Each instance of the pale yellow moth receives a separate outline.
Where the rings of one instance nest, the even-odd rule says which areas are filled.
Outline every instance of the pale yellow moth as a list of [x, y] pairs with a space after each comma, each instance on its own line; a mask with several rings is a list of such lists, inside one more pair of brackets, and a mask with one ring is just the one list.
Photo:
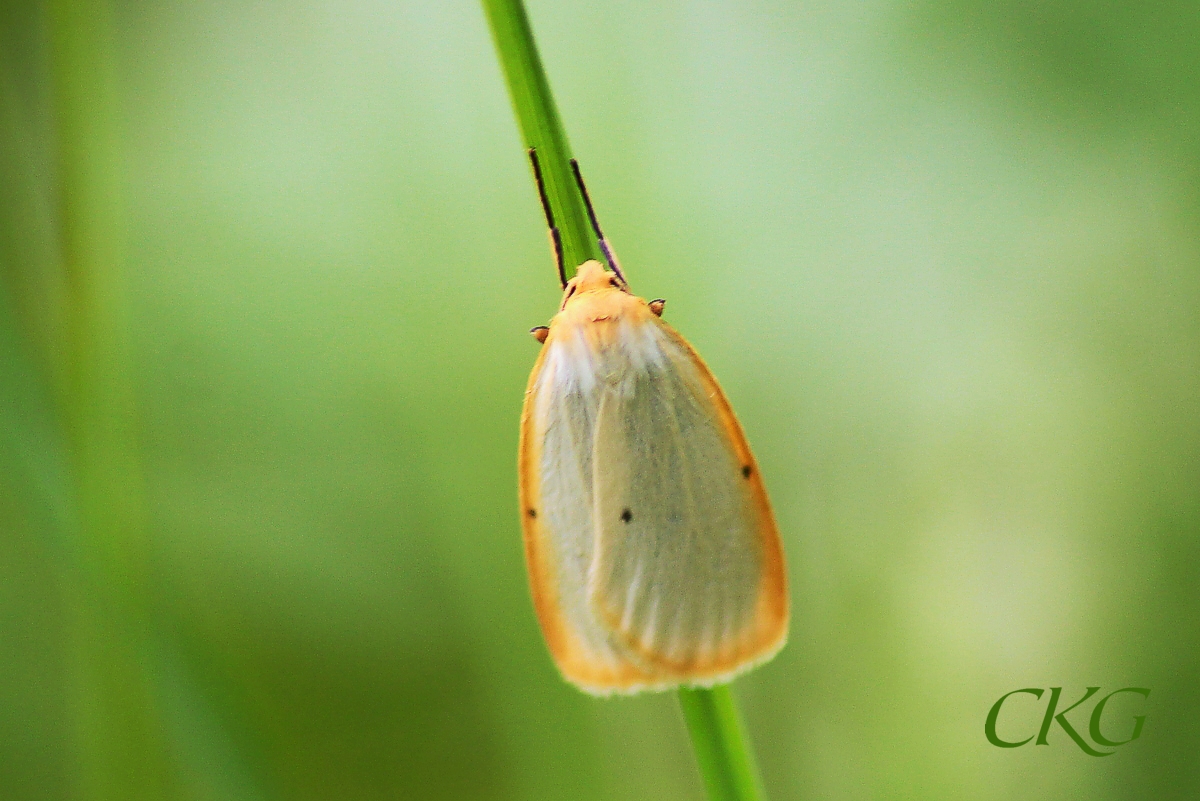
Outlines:
[[782, 547], [763, 483], [737, 418], [707, 367], [681, 335], [660, 319], [664, 302], [636, 298], [600, 230], [576, 162], [571, 164], [609, 270], [593, 259], [583, 263], [570, 281], [564, 279], [561, 242], [545, 193], [536, 153], [529, 151], [564, 286], [563, 304], [548, 326], [532, 329], [543, 346], [528, 382], [521, 420], [518, 471], [526, 559], [537, 617], [556, 664], [567, 680], [594, 695], [720, 684], [772, 657], [787, 641], [788, 595]]

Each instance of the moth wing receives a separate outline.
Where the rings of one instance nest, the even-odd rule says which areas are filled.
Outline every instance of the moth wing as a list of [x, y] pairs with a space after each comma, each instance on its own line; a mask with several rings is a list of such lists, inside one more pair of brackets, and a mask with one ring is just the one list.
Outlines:
[[590, 358], [580, 337], [551, 335], [531, 375], [522, 412], [518, 468], [519, 488], [527, 565], [535, 608], [545, 639], [562, 674], [571, 682], [592, 693], [629, 692], [666, 686], [660, 672], [635, 657], [608, 628], [597, 620], [587, 598], [587, 578], [595, 546], [593, 460], [594, 429], [601, 387], [592, 374]]
[[773, 655], [786, 641], [787, 593], [781, 545], [763, 485], [740, 427], [713, 376], [685, 340], [657, 318], [635, 326], [639, 330], [624, 339], [631, 352], [630, 366], [603, 387], [596, 413], [592, 458], [595, 541], [588, 590], [594, 612], [638, 657], [679, 680], [701, 684], [721, 681]]

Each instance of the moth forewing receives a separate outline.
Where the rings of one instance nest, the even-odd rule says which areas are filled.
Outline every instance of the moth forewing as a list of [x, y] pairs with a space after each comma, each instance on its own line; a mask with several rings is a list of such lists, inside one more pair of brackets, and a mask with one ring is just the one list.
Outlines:
[[738, 473], [747, 495], [755, 525], [755, 537], [761, 548], [762, 557], [759, 590], [756, 596], [753, 622], [744, 633], [745, 646], [733, 672], [742, 672], [771, 658], [786, 644], [789, 615], [789, 597], [783, 548], [773, 513], [757, 463], [750, 449], [740, 424], [728, 400], [705, 363], [685, 339], [664, 322], [663, 327], [682, 349], [696, 368], [705, 396], [710, 399], [721, 429], [727, 437], [738, 464]]
[[591, 544], [590, 507], [578, 501], [581, 496], [590, 496], [590, 471], [574, 445], [583, 438], [575, 427], [589, 425], [586, 411], [578, 406], [587, 399], [558, 391], [571, 383], [571, 377], [563, 375], [562, 359], [567, 357], [567, 350], [550, 336], [527, 386], [521, 425], [518, 468], [526, 560], [534, 604], [543, 634], [559, 669], [569, 681], [592, 693], [628, 692], [656, 685], [655, 674], [630, 658], [608, 631], [597, 625], [584, 596]]
[[653, 352], [630, 357], [644, 368], [631, 370], [607, 386], [596, 423], [593, 457], [597, 536], [588, 589], [598, 616], [642, 659], [689, 681], [724, 675], [779, 647], [786, 627], [786, 597], [778, 539], [755, 468], [735, 420], [719, 408], [724, 400], [707, 370], [679, 335], [656, 319], [649, 323], [650, 337], [629, 336], [629, 349], [652, 348]]

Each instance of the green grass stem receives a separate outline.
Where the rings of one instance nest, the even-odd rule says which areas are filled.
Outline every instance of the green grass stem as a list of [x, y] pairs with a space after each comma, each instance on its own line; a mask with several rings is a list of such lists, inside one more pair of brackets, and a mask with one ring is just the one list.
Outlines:
[[[537, 49], [529, 21], [521, 0], [482, 0], [526, 147], [536, 147], [551, 208], [563, 239], [564, 265], [568, 279], [574, 272], [574, 268], [589, 258], [602, 259], [571, 171], [569, 145]], [[678, 693], [706, 788], [712, 801], [761, 801], [765, 798], [757, 775], [753, 755], [732, 696], [726, 685], [706, 690], [682, 689]]]
[[547, 197], [563, 241], [565, 277], [570, 278], [578, 265], [589, 259], [603, 260], [570, 166], [571, 152], [536, 46], [528, 18], [521, 0], [482, 0], [526, 149], [536, 148], [543, 175]]
[[59, 404], [70, 450], [75, 530], [72, 539], [72, 577], [68, 589], [74, 639], [72, 709], [77, 719], [79, 784], [76, 797], [83, 799], [160, 799], [169, 797], [169, 759], [154, 689], [154, 641], [149, 610], [149, 550], [137, 441], [123, 263], [124, 231], [121, 205], [115, 62], [110, 11], [105, 0], [52, 0], [49, 7], [56, 134], [58, 229], [64, 279], [65, 377]]
[[709, 689], [679, 689], [679, 700], [690, 734], [704, 783], [711, 801], [766, 801], [755, 761], [753, 751], [732, 694], [727, 685], [720, 685]]

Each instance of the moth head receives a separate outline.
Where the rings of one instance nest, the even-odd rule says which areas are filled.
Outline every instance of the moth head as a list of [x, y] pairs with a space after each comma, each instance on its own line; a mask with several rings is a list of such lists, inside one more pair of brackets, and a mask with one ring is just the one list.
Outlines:
[[564, 308], [569, 300], [576, 294], [582, 292], [613, 289], [624, 292], [628, 292], [628, 288], [624, 281], [616, 274], [607, 270], [601, 263], [595, 260], [588, 260], [579, 266], [575, 276], [567, 282], [564, 292], [562, 307]]

